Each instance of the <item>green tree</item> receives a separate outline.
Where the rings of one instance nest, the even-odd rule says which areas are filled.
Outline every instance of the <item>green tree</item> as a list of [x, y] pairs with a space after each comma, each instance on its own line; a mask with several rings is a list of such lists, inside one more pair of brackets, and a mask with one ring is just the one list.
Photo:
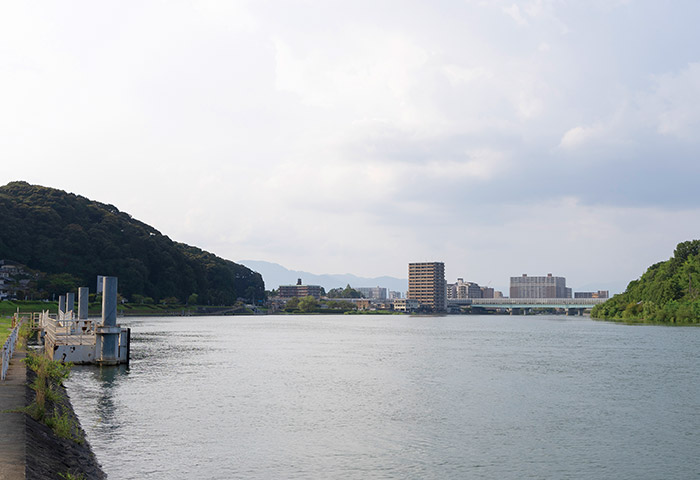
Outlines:
[[198, 303], [199, 294], [193, 293], [188, 297], [187, 305], [197, 305]]
[[80, 280], [71, 274], [65, 273], [58, 274], [54, 274], [48, 275], [39, 281], [39, 288], [48, 293], [48, 298], [57, 297], [60, 295], [64, 295], [69, 292], [75, 292], [80, 285]]
[[328, 298], [364, 298], [364, 296], [358, 291], [354, 289], [348, 284], [344, 289], [340, 288], [335, 288], [330, 290], [327, 294]]
[[305, 313], [309, 313], [313, 312], [317, 309], [319, 304], [316, 298], [312, 296], [306, 296], [300, 300], [298, 306], [299, 310]]
[[296, 310], [298, 308], [300, 300], [296, 297], [292, 297], [287, 301], [285, 306], [285, 310], [290, 311]]
[[651, 265], [639, 279], [630, 282], [625, 291], [593, 309], [591, 315], [596, 318], [620, 320], [672, 323], [700, 323], [700, 252], [700, 240], [679, 243], [674, 252], [674, 256], [667, 261]]

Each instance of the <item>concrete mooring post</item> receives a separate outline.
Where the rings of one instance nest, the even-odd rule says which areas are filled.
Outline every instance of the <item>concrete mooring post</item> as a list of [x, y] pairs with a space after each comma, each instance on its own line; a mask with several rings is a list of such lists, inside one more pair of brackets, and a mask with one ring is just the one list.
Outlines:
[[119, 362], [119, 339], [122, 328], [116, 325], [117, 313], [117, 277], [103, 277], [102, 306], [102, 324], [96, 328], [96, 360], [98, 364], [105, 365], [117, 365]]
[[74, 312], [75, 306], [75, 293], [71, 292], [70, 292], [66, 294], [66, 302], [65, 311], [66, 313], [70, 312]]
[[59, 309], [59, 319], [63, 313], [64, 314], [65, 314], [66, 308], [66, 300], [65, 296], [61, 295], [59, 298], [58, 311]]
[[78, 319], [84, 321], [88, 319], [88, 313], [89, 291], [89, 287], [80, 287], [78, 291]]

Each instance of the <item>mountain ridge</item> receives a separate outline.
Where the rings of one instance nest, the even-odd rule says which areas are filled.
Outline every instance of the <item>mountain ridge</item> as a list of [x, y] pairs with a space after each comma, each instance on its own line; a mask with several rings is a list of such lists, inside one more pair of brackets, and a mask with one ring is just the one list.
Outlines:
[[[154, 228], [133, 218], [113, 205], [101, 203], [76, 194], [19, 181], [0, 186], [0, 259], [11, 259], [48, 275], [49, 279], [56, 277], [62, 282], [63, 293], [80, 285], [94, 285], [97, 275], [118, 276], [120, 293], [129, 300], [134, 300], [136, 295], [150, 297], [155, 301], [173, 297], [183, 303], [191, 299], [196, 303], [220, 305], [235, 303], [240, 297], [251, 301], [264, 299], [264, 283], [261, 275], [245, 267], [190, 245], [174, 241]], [[44, 292], [37, 290], [37, 294], [47, 293], [48, 288], [45, 281]]]
[[238, 262], [262, 274], [268, 289], [275, 289], [282, 285], [296, 284], [297, 278], [301, 278], [304, 284], [320, 285], [327, 290], [332, 288], [343, 287], [349, 284], [354, 288], [361, 287], [385, 287], [389, 290], [405, 293], [408, 286], [408, 280], [389, 276], [371, 277], [363, 277], [348, 273], [342, 274], [316, 274], [299, 270], [291, 270], [277, 263], [258, 260], [238, 260]]

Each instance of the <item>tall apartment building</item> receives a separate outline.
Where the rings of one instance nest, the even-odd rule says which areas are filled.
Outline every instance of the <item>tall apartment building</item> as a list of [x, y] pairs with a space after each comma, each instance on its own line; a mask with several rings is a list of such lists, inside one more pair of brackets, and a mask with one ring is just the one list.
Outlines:
[[443, 262], [422, 262], [418, 263], [409, 263], [409, 289], [407, 294], [407, 298], [417, 300], [425, 308], [437, 312], [441, 312], [446, 310], [446, 287]]
[[571, 289], [566, 287], [566, 279], [563, 277], [554, 277], [551, 273], [546, 276], [542, 276], [530, 277], [524, 274], [520, 277], [510, 277], [510, 298], [571, 298]]

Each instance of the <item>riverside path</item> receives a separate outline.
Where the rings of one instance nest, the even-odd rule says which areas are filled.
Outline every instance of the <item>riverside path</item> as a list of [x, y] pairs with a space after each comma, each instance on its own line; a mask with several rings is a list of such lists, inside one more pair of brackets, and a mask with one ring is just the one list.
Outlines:
[[16, 351], [10, 364], [7, 377], [4, 381], [0, 381], [0, 480], [25, 480], [26, 462], [26, 448], [25, 415], [17, 413], [7, 413], [6, 410], [19, 408], [25, 405], [26, 366], [22, 361], [26, 354], [21, 351]]

